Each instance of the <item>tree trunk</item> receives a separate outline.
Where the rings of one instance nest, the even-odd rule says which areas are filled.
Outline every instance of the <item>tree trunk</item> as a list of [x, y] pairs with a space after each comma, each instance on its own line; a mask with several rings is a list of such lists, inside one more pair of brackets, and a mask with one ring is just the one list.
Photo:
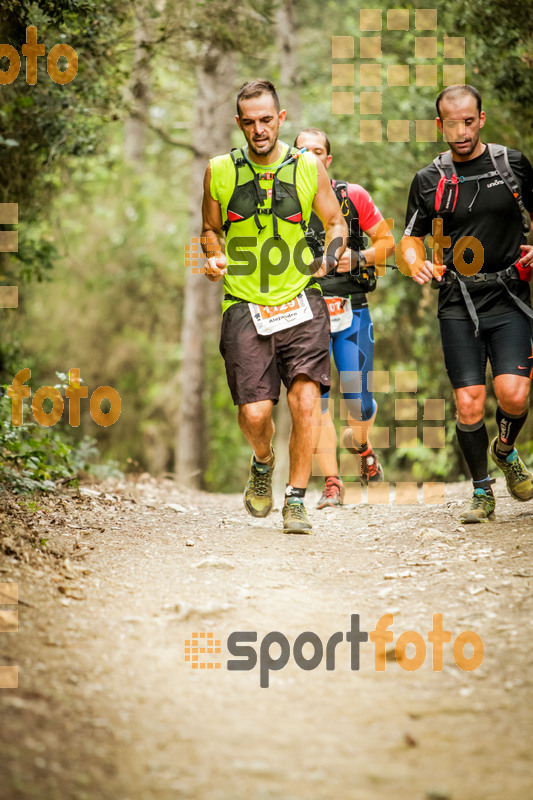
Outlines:
[[278, 88], [282, 96], [281, 101], [282, 106], [287, 108], [289, 121], [293, 124], [295, 130], [301, 125], [302, 107], [300, 95], [300, 81], [298, 65], [296, 11], [296, 0], [284, 0], [277, 9], [275, 17], [276, 37], [280, 59], [280, 79]]
[[148, 119], [152, 95], [151, 88], [151, 50], [150, 45], [153, 26], [150, 21], [145, 3], [137, 4], [134, 37], [134, 59], [128, 91], [130, 107], [130, 113], [125, 122], [125, 130], [124, 151], [125, 159], [133, 165], [135, 172], [140, 175], [143, 171], [146, 142], [146, 120]]
[[[203, 274], [193, 274], [190, 269], [186, 278], [183, 321], [181, 339], [183, 358], [181, 369], [181, 389], [175, 462], [175, 471], [180, 482], [195, 487], [200, 487], [205, 466], [205, 418], [204, 409], [206, 344], [218, 334], [220, 318], [220, 304], [222, 284], [209, 282]], [[199, 238], [202, 224], [201, 211], [204, 171], [211, 156], [228, 152], [231, 146], [231, 133], [234, 123], [233, 116], [235, 55], [210, 47], [203, 55], [197, 68], [197, 81], [198, 91], [194, 110], [195, 152], [191, 168], [190, 193], [190, 229], [193, 237]]]

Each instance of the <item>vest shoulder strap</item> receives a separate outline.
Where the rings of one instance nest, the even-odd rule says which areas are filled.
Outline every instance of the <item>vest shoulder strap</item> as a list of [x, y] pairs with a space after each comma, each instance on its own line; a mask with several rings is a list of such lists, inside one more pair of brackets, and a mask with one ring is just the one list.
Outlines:
[[439, 172], [440, 178], [444, 178], [447, 180], [451, 180], [455, 174], [458, 183], [463, 183], [471, 181], [476, 181], [483, 179], [494, 177], [499, 174], [498, 170], [496, 168], [492, 171], [479, 175], [467, 176], [458, 176], [456, 168], [450, 151], [439, 154], [433, 161], [433, 163]]
[[[340, 180], [332, 180], [332, 187], [340, 205], [346, 204], [350, 212], [350, 216], [358, 215], [355, 205], [349, 196], [348, 191], [348, 182]], [[344, 216], [348, 216], [348, 215], [343, 212]]]
[[453, 161], [450, 149], [438, 155], [432, 162], [439, 172], [440, 177], [445, 177], [450, 180], [452, 176], [457, 174]]
[[346, 181], [338, 180], [334, 180], [332, 181], [334, 192], [339, 193], [343, 190], [347, 192], [348, 187], [348, 183]]
[[530, 223], [527, 212], [525, 208], [519, 183], [509, 163], [507, 147], [499, 144], [489, 143], [488, 149], [494, 168], [502, 179], [518, 204], [521, 213], [523, 230], [525, 235], [529, 234], [530, 227]]
[[341, 180], [333, 180], [332, 187], [335, 193], [343, 215], [348, 225], [349, 232], [348, 241], [348, 247], [353, 250], [357, 251], [363, 249], [365, 241], [361, 229], [358, 209], [348, 193], [348, 182]]
[[238, 148], [231, 148], [230, 155], [235, 166], [237, 171], [239, 167], [246, 165], [245, 164], [246, 162], [243, 150]]

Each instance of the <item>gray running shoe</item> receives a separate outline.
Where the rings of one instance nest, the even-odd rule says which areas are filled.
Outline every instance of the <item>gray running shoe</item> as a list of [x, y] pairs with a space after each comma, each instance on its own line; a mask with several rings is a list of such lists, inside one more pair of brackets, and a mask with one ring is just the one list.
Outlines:
[[283, 520], [284, 520], [283, 529], [284, 533], [309, 534], [312, 530], [312, 526], [307, 517], [307, 513], [301, 498], [289, 497], [282, 510]]

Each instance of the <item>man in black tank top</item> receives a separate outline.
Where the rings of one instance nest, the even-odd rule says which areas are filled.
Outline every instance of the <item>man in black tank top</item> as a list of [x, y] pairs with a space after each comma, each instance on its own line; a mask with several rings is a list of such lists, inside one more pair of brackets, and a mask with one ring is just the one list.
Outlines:
[[[474, 489], [471, 505], [460, 520], [464, 523], [484, 522], [492, 517], [495, 505], [488, 468], [489, 439], [484, 420], [486, 362], [490, 361], [498, 405], [496, 416], [498, 435], [489, 446], [492, 459], [505, 476], [509, 493], [519, 501], [533, 500], [533, 480], [513, 445], [526, 420], [533, 359], [531, 328], [532, 317], [529, 282], [533, 260], [533, 247], [526, 244], [526, 235], [531, 223], [526, 210], [533, 211], [533, 168], [521, 152], [483, 143], [479, 134], [485, 122], [479, 92], [472, 86], [456, 85], [445, 88], [437, 100], [437, 123], [451, 149], [417, 173], [411, 185], [401, 250], [404, 262], [399, 268], [421, 285], [433, 279], [439, 290], [438, 313], [446, 368], [454, 390], [457, 409], [456, 437], [471, 473]], [[427, 234], [433, 235], [433, 261], [427, 260], [423, 242]]]

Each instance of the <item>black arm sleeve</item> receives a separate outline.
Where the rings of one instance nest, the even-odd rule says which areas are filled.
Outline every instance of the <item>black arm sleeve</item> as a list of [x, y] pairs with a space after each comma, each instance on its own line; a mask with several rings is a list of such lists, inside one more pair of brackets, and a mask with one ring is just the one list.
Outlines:
[[522, 190], [523, 201], [526, 208], [529, 212], [533, 213], [533, 168], [530, 162], [525, 155], [522, 154], [521, 161], [521, 169], [523, 173]]
[[426, 206], [421, 189], [419, 173], [414, 178], [411, 185], [409, 195], [406, 216], [406, 226], [404, 235], [410, 235], [418, 237], [423, 237], [431, 232], [431, 223], [432, 219], [427, 212]]

